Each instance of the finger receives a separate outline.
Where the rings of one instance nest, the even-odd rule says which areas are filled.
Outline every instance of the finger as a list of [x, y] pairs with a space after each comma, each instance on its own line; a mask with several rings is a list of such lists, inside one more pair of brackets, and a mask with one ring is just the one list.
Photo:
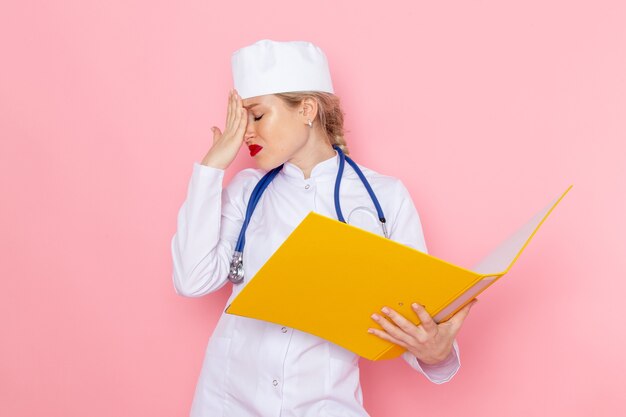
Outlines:
[[248, 120], [247, 111], [245, 108], [241, 107], [240, 112], [241, 110], [241, 116], [239, 121], [239, 125], [237, 127], [237, 137], [241, 139], [243, 139], [247, 125]]
[[233, 130], [237, 130], [240, 122], [241, 114], [241, 109], [242, 107], [240, 103], [240, 98], [235, 92], [234, 96], [233, 111], [232, 124], [232, 128]]
[[243, 108], [242, 100], [241, 98], [235, 89], [233, 89], [233, 98], [234, 96], [233, 105], [233, 117], [234, 115], [232, 122], [233, 122], [232, 127], [235, 131], [236, 130], [239, 124], [239, 119], [241, 116], [241, 108]]
[[369, 328], [371, 329], [368, 329], [368, 333], [372, 334], [382, 339], [390, 342], [400, 346], [406, 349], [408, 348], [408, 345], [404, 342], [390, 335], [386, 332], [383, 330], [373, 328]]
[[412, 308], [417, 315], [420, 320], [420, 324], [426, 333], [431, 334], [437, 330], [437, 325], [434, 321], [430, 315], [422, 305], [417, 303], [413, 303]]
[[374, 314], [370, 317], [376, 322], [391, 336], [407, 344], [409, 344], [413, 337], [405, 332], [394, 324], [389, 321], [383, 317], [377, 314]]
[[222, 134], [219, 128], [215, 126], [211, 129], [213, 133], [213, 141], [214, 143], [220, 139], [222, 135]]
[[244, 122], [244, 127], [246, 123], [247, 125], [247, 110], [243, 105], [243, 99], [238, 95], [237, 94], [238, 100], [237, 107], [240, 113], [240, 115]]
[[227, 109], [227, 115], [226, 122], [225, 131], [229, 130], [232, 125], [234, 109], [234, 94], [232, 88], [229, 93]]
[[448, 321], [452, 327], [455, 334], [459, 330], [472, 307], [472, 306], [479, 300], [475, 299], [469, 303], [464, 307], [452, 316]]
[[411, 322], [399, 313], [392, 309], [388, 307], [384, 307], [380, 310], [387, 316], [401, 329], [406, 333], [411, 334], [421, 331], [418, 326]]

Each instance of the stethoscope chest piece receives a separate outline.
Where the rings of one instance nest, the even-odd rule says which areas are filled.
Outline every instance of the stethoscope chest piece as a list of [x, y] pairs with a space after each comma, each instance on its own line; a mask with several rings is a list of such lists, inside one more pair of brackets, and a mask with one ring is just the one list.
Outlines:
[[230, 267], [228, 278], [233, 284], [238, 284], [243, 282], [244, 276], [243, 259], [242, 252], [235, 251], [233, 255], [231, 262]]

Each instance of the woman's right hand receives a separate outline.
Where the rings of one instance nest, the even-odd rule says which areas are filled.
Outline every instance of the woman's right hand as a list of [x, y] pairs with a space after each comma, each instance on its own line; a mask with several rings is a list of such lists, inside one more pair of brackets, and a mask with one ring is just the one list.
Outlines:
[[235, 158], [244, 140], [244, 135], [247, 124], [247, 110], [243, 107], [242, 100], [234, 88], [229, 93], [226, 122], [225, 128], [223, 134], [217, 126], [212, 127], [213, 135], [213, 144], [203, 159], [201, 163], [207, 166], [220, 169], [226, 169], [232, 162]]

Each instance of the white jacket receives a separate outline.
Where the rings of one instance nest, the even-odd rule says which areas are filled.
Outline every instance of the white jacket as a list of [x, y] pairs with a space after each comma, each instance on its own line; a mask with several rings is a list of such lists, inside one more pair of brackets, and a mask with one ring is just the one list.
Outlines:
[[[368, 416], [363, 407], [357, 356], [343, 348], [312, 335], [276, 324], [223, 313], [209, 341], [191, 409], [191, 417], [221, 417], [271, 416], [280, 417]], [[251, 192], [265, 171], [254, 169], [245, 169], [237, 174], [225, 190], [222, 186], [224, 171], [195, 163], [186, 199], [179, 211], [177, 229], [171, 243], [173, 262], [173, 281], [176, 293], [189, 297], [198, 297], [217, 290], [227, 283], [229, 266]], [[265, 191], [255, 210], [246, 233], [244, 260], [245, 282], [232, 287], [231, 301], [306, 215], [311, 211], [335, 218], [334, 187], [339, 158], [335, 156], [315, 166], [308, 180], [297, 166], [287, 163]], [[370, 183], [384, 211], [391, 239], [426, 253], [420, 219], [408, 192], [400, 180], [379, 174], [359, 165]], [[351, 224], [382, 235], [371, 199], [356, 173], [346, 164], [341, 185], [340, 203], [344, 217]], [[414, 356], [405, 351], [403, 358], [409, 365], [435, 383], [447, 382], [460, 367], [458, 346], [455, 340], [453, 354], [441, 364], [430, 366], [420, 364]], [[372, 215], [355, 207], [371, 207]]]

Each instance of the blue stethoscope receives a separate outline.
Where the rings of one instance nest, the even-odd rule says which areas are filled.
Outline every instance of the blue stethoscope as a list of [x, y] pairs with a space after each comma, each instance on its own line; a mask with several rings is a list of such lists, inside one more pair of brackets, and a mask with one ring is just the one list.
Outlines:
[[[268, 186], [284, 166], [282, 164], [266, 173], [257, 184], [252, 192], [249, 202], [247, 206], [245, 218], [241, 229], [230, 266], [228, 278], [234, 285], [243, 282], [244, 277], [243, 260], [243, 250], [245, 243], [245, 233], [255, 208], [263, 193]], [[346, 222], [342, 214], [339, 199], [339, 192], [343, 172], [346, 160], [355, 171], [361, 180], [370, 196], [378, 214], [378, 219], [380, 223], [385, 237], [389, 238], [387, 230], [385, 217], [377, 198], [365, 176], [355, 162], [350, 158], [345, 155], [338, 145], [333, 145], [339, 156], [339, 167], [335, 183], [334, 196], [334, 202], [338, 220], [345, 223]]]

